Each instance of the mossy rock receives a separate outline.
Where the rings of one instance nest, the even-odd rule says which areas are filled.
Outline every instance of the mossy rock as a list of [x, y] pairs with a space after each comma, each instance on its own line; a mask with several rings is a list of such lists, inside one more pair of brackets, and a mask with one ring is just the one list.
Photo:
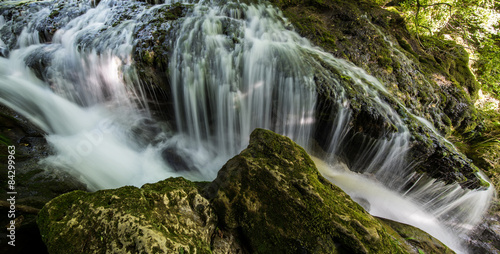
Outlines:
[[257, 129], [251, 135], [249, 147], [232, 159], [220, 170], [218, 176], [208, 188], [208, 192], [213, 196], [213, 203], [220, 219], [220, 227], [224, 230], [238, 235], [247, 251], [251, 253], [406, 253], [403, 249], [385, 230], [381, 224], [356, 203], [344, 192], [321, 176], [314, 163], [304, 149], [297, 145], [288, 138], [263, 129]]
[[440, 130], [449, 134], [453, 128], [464, 132], [474, 128], [475, 112], [472, 101], [477, 96], [478, 86], [474, 76], [468, 66], [468, 54], [461, 45], [435, 37], [422, 37], [418, 38], [407, 30], [405, 22], [399, 13], [380, 8], [380, 1], [357, 0], [353, 1], [338, 0], [334, 1], [312, 1], [296, 0], [292, 1], [270, 0], [271, 3], [280, 8], [299, 33], [335, 56], [349, 60], [386, 84], [388, 90], [406, 107], [419, 116], [430, 115], [435, 126]]
[[216, 216], [208, 201], [200, 195], [196, 184], [181, 178], [171, 178], [154, 184], [147, 184], [140, 188], [128, 186], [117, 189], [100, 191], [93, 193], [76, 191], [65, 194], [51, 201], [41, 210], [37, 221], [42, 237], [50, 253], [105, 253], [109, 252], [142, 253], [210, 253], [210, 238], [215, 228]]

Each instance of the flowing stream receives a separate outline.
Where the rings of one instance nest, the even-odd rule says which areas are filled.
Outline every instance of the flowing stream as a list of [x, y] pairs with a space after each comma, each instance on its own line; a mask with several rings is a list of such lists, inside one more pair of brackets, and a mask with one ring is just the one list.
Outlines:
[[[0, 57], [0, 102], [25, 116], [47, 133], [47, 139], [56, 153], [43, 161], [49, 165], [67, 170], [94, 190], [130, 185], [138, 186], [173, 176], [183, 176], [192, 180], [213, 180], [224, 163], [246, 147], [251, 131], [258, 127], [269, 129], [289, 137], [312, 152], [318, 90], [314, 75], [321, 75], [335, 84], [331, 89], [336, 96], [338, 108], [334, 128], [323, 136], [330, 143], [322, 158], [314, 159], [323, 175], [344, 190], [374, 215], [414, 225], [428, 232], [458, 252], [465, 253], [459, 237], [477, 224], [488, 207], [494, 189], [490, 187], [487, 191], [464, 190], [458, 185], [447, 185], [424, 176], [410, 189], [402, 190], [402, 186], [415, 175], [406, 156], [410, 134], [400, 117], [378, 94], [386, 92], [383, 84], [356, 66], [327, 54], [297, 34], [278, 10], [265, 4], [251, 5], [230, 2], [224, 5], [201, 3], [192, 6], [187, 16], [165, 25], [175, 28], [173, 44], [169, 66], [171, 92], [175, 114], [175, 127], [156, 121], [150, 111], [145, 87], [137, 77], [132, 57], [135, 42], [134, 29], [149, 14], [163, 5], [149, 7], [145, 4], [128, 1], [102, 0], [97, 7], [82, 6], [86, 11], [70, 20], [55, 33], [50, 43], [41, 43], [35, 23], [51, 14], [50, 5], [34, 13], [18, 39], [17, 48], [10, 51], [8, 57]], [[350, 109], [343, 85], [330, 73], [329, 68], [349, 78], [352, 84], [375, 105], [375, 109], [399, 130], [379, 140], [367, 142], [350, 169], [336, 158], [343, 148], [341, 144], [349, 128]], [[38, 76], [28, 65], [32, 57], [47, 60]], [[132, 17], [120, 22], [115, 21], [125, 13]], [[0, 28], [9, 24], [0, 15]], [[6, 43], [0, 40], [0, 47], [5, 48]]]

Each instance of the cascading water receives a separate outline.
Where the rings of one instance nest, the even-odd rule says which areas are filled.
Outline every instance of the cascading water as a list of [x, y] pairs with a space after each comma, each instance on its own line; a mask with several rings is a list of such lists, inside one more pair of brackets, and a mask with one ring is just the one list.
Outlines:
[[[270, 129], [288, 136], [302, 144], [307, 144], [313, 125], [315, 93], [313, 80], [308, 67], [301, 66], [301, 62], [298, 40], [304, 40], [284, 29], [281, 24], [275, 22], [277, 14], [275, 10], [260, 6], [227, 5], [223, 7], [210, 7], [200, 5], [194, 8], [193, 14], [184, 21], [179, 31], [170, 67], [172, 78], [172, 88], [174, 96], [177, 126], [179, 130], [186, 130], [185, 134], [192, 140], [191, 145], [198, 147], [210, 147], [226, 160], [243, 149], [252, 130], [258, 127]], [[231, 37], [223, 35], [223, 29], [228, 29]], [[246, 19], [240, 18], [244, 14]]]
[[[18, 40], [18, 48], [10, 52], [8, 58], [0, 57], [0, 102], [24, 115], [48, 133], [47, 139], [54, 148], [56, 154], [44, 160], [49, 164], [70, 170], [92, 189], [112, 188], [129, 184], [138, 186], [172, 176], [183, 176], [193, 180], [212, 180], [223, 163], [243, 149], [252, 130], [258, 127], [270, 129], [290, 137], [312, 152], [316, 120], [316, 100], [321, 89], [315, 79], [318, 75], [333, 82], [336, 105], [334, 127], [323, 135], [330, 145], [317, 163], [324, 175], [356, 199], [369, 203], [368, 211], [375, 215], [407, 223], [426, 230], [455, 250], [465, 253], [455, 235], [464, 232], [477, 223], [488, 206], [493, 191], [465, 191], [457, 185], [447, 185], [423, 176], [411, 188], [403, 190], [406, 181], [414, 176], [406, 156], [410, 134], [400, 117], [379, 95], [388, 93], [380, 82], [356, 66], [325, 53], [291, 30], [287, 22], [275, 8], [263, 5], [199, 3], [194, 6], [188, 16], [171, 24], [176, 34], [169, 65], [176, 128], [172, 130], [154, 122], [149, 112], [145, 89], [137, 78], [131, 57], [134, 45], [134, 27], [142, 22], [142, 18], [159, 6], [148, 8], [146, 4], [127, 1], [102, 0], [96, 8], [91, 8], [69, 21], [54, 34], [51, 43], [41, 43], [33, 23], [51, 14], [48, 7], [37, 11]], [[330, 68], [350, 79], [350, 83], [374, 105], [374, 109], [397, 129], [378, 140], [368, 139], [361, 144], [361, 151], [347, 168], [338, 158], [350, 127], [351, 113], [345, 87], [330, 73]], [[43, 54], [42, 71], [36, 75], [26, 65], [33, 67], [30, 58], [36, 54]], [[125, 13], [131, 18], [121, 22], [115, 21]], [[1, 15], [0, 27], [7, 24]], [[6, 47], [5, 43], [0, 40], [0, 47]]]
[[[131, 87], [133, 83], [133, 75], [129, 75], [133, 38], [131, 32], [135, 24], [132, 19], [113, 28], [113, 16], [126, 10], [127, 1], [118, 4], [108, 1], [72, 20], [55, 34], [51, 44], [41, 44], [32, 34], [38, 32], [25, 29], [19, 40], [19, 49], [12, 51], [9, 58], [0, 58], [2, 76], [0, 90], [1, 102], [24, 115], [49, 134], [47, 138], [57, 154], [46, 159], [49, 164], [68, 169], [92, 189], [113, 188], [129, 184], [138, 185], [165, 177], [177, 175], [163, 163], [153, 146], [140, 147], [132, 133], [132, 127], [148, 118], [148, 113], [144, 106], [138, 105], [134, 101], [142, 101], [141, 94]], [[26, 66], [33, 54], [46, 54], [48, 65], [42, 74], [45, 82], [40, 81]], [[48, 9], [42, 9], [35, 16], [49, 13]]]

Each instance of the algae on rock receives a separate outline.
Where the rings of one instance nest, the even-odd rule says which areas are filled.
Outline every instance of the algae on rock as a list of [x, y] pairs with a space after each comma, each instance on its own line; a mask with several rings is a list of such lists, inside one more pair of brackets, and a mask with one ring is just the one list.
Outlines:
[[417, 228], [410, 225], [405, 224], [382, 218], [377, 218], [386, 229], [388, 233], [395, 237], [409, 252], [420, 253], [437, 253], [450, 254], [454, 252], [441, 242], [437, 239], [431, 236], [425, 232]]

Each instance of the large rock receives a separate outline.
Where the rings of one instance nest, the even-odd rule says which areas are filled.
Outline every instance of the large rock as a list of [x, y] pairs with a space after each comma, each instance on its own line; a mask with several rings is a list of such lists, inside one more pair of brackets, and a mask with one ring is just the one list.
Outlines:
[[451, 127], [463, 130], [473, 128], [476, 115], [470, 99], [476, 97], [478, 89], [474, 76], [468, 67], [468, 55], [464, 48], [451, 41], [440, 40], [429, 38], [417, 38], [408, 31], [403, 17], [391, 8], [380, 8], [374, 0], [363, 0], [349, 1], [345, 0], [333, 1], [313, 0], [309, 1], [301, 0], [284, 1], [280, 0], [270, 0], [275, 6], [279, 7], [296, 28], [298, 32], [337, 57], [347, 59], [384, 82], [388, 90], [399, 99], [401, 103], [413, 112], [428, 119], [432, 120], [438, 129], [449, 132]]
[[221, 169], [217, 178], [211, 183], [194, 183], [181, 178], [172, 178], [153, 184], [147, 184], [140, 188], [128, 186], [112, 190], [105, 190], [92, 193], [77, 191], [62, 195], [46, 204], [39, 214], [38, 223], [41, 233], [50, 253], [95, 253], [112, 252], [135, 253], [333, 253], [407, 253], [405, 249], [387, 233], [383, 226], [345, 193], [320, 175], [308, 154], [300, 147], [287, 138], [266, 130], [258, 129], [252, 133], [249, 147], [232, 159]]
[[200, 194], [198, 185], [181, 178], [171, 178], [154, 184], [147, 184], [140, 188], [128, 186], [112, 190], [105, 190], [92, 193], [77, 191], [62, 195], [48, 203], [39, 214], [38, 223], [42, 237], [50, 253], [189, 253], [210, 253], [210, 238], [216, 227], [216, 216], [207, 199]]
[[232, 159], [220, 170], [218, 176], [209, 187], [209, 193], [214, 196], [213, 203], [220, 218], [220, 225], [222, 229], [237, 235], [250, 253], [400, 253], [404, 252], [376, 220], [339, 188], [333, 185], [320, 175], [308, 154], [300, 147], [287, 138], [262, 129], [257, 129], [252, 134], [248, 148]]
[[[404, 19], [396, 12], [380, 8], [375, 1], [363, 0], [352, 1], [294, 0], [289, 1], [269, 0], [272, 4], [278, 7], [294, 26], [297, 32], [336, 57], [348, 60], [383, 82], [384, 86], [388, 93], [380, 93], [380, 97], [389, 104], [400, 116], [411, 132], [412, 138], [409, 151], [409, 160], [423, 162], [415, 165], [414, 170], [431, 176], [447, 183], [460, 183], [462, 187], [474, 189], [488, 186], [475, 175], [478, 169], [462, 154], [458, 153], [433, 131], [413, 116], [418, 116], [428, 120], [440, 133], [449, 134], [454, 130], [459, 133], [469, 131], [475, 127], [477, 114], [472, 102], [478, 91], [474, 76], [468, 67], [468, 55], [464, 48], [453, 42], [431, 38], [417, 38], [408, 31]], [[329, 144], [324, 139], [325, 133], [337, 127], [338, 99], [330, 88], [339, 83], [346, 87], [346, 95], [349, 99], [349, 115], [346, 133], [339, 156], [348, 164], [356, 164], [360, 159], [357, 155], [364, 154], [376, 140], [390, 137], [390, 133], [401, 131], [392, 124], [390, 117], [385, 116], [376, 110], [377, 105], [340, 73], [331, 70], [331, 79], [324, 79], [319, 75], [314, 75], [319, 90], [316, 114], [318, 130], [314, 133], [319, 144], [326, 150]]]

